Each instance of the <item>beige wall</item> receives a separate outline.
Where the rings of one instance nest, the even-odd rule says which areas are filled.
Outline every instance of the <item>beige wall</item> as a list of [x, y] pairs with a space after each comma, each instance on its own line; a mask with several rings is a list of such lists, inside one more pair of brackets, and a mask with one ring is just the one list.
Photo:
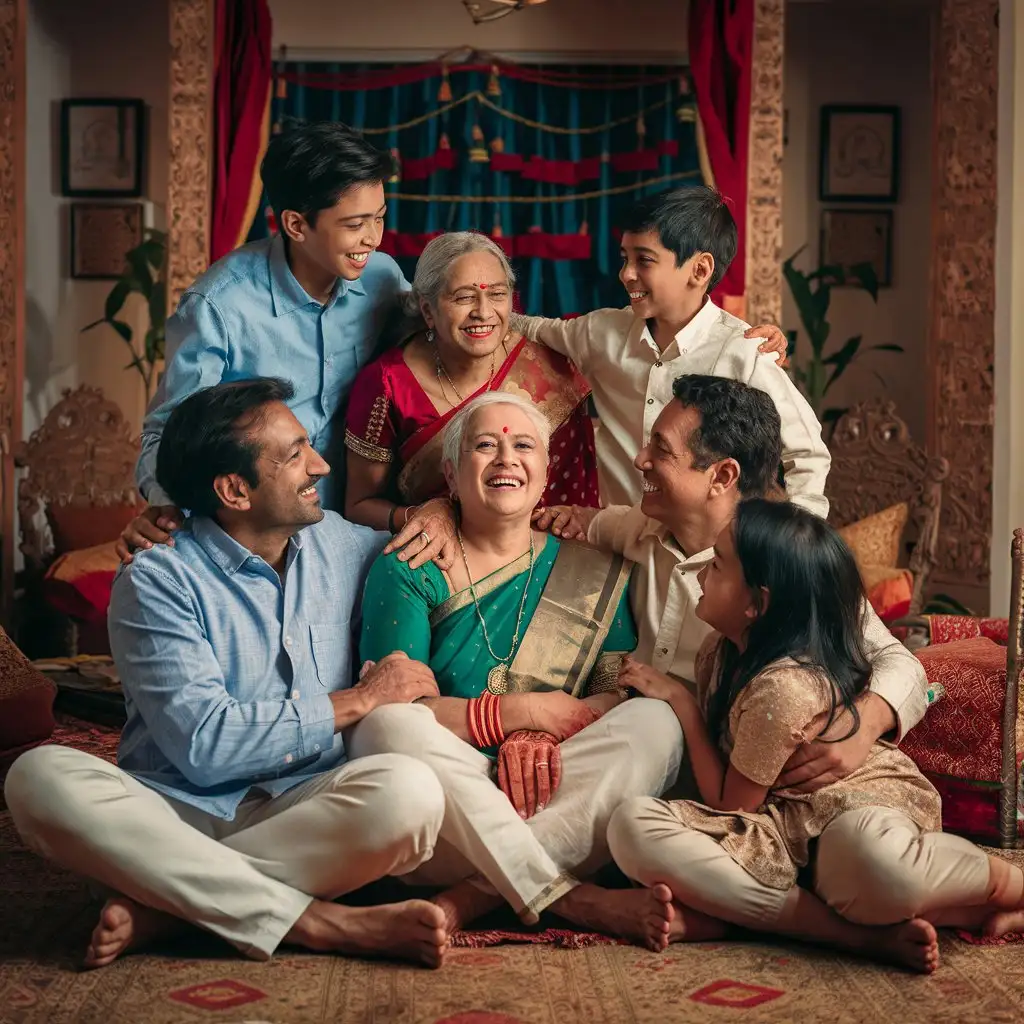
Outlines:
[[[127, 348], [118, 336], [104, 327], [82, 336], [79, 328], [102, 315], [104, 300], [113, 282], [72, 280], [69, 271], [69, 217], [71, 200], [61, 198], [59, 172], [59, 104], [63, 98], [86, 97], [142, 98], [147, 105], [147, 167], [143, 185], [148, 217], [155, 226], [163, 226], [167, 186], [168, 47], [168, 0], [106, 0], [102, 3], [69, 4], [61, 0], [29, 0], [27, 43], [28, 94], [25, 397], [25, 433], [27, 437], [59, 398], [61, 389], [83, 383], [101, 387], [106, 395], [119, 403], [137, 432], [144, 409], [144, 395], [139, 374], [122, 369], [128, 361]], [[139, 334], [146, 321], [129, 307], [127, 318]]]
[[[685, 54], [688, 6], [684, 0], [648, 0], [637, 6], [614, 0], [557, 0], [513, 14], [497, 22], [475, 27], [460, 0], [388, 0], [387, 4], [359, 3], [334, 0], [270, 0], [276, 45], [283, 44], [294, 50], [369, 49], [386, 52], [412, 49], [436, 54], [463, 46], [499, 52], [523, 52]], [[480, 0], [486, 9], [490, 0]], [[634, 16], [641, 7], [643, 16]]]
[[[785, 106], [788, 112], [788, 143], [784, 152], [784, 258], [809, 242], [800, 265], [807, 271], [818, 265], [820, 213], [827, 204], [818, 203], [818, 177], [820, 106], [835, 103], [899, 105], [902, 113], [902, 163], [900, 201], [894, 205], [893, 288], [881, 290], [877, 306], [865, 294], [854, 289], [834, 289], [830, 313], [832, 342], [838, 345], [854, 334], [864, 335], [864, 344], [897, 343], [907, 349], [904, 355], [880, 353], [849, 369], [828, 397], [828, 405], [845, 406], [883, 392], [891, 395], [914, 436], [923, 444], [926, 438], [926, 392], [923, 381], [929, 324], [928, 314], [931, 153], [931, 88], [930, 84], [931, 8], [922, 3], [877, 4], [789, 3], [786, 11]], [[784, 288], [783, 321], [786, 329], [800, 326], [788, 288]], [[868, 368], [877, 369], [887, 380], [884, 389]]]

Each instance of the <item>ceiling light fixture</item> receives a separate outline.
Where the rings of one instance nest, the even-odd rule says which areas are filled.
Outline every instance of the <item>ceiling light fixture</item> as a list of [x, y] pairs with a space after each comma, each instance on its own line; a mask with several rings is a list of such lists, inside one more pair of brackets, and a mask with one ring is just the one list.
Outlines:
[[547, 1], [545, 0], [489, 0], [485, 3], [477, 3], [470, 0], [463, 0], [463, 4], [475, 24], [480, 24], [501, 19], [526, 7], [537, 6]]

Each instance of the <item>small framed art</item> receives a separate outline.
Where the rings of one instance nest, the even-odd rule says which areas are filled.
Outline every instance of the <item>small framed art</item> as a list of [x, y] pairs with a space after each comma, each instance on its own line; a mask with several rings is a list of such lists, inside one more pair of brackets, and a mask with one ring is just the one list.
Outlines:
[[869, 263], [874, 267], [879, 287], [887, 287], [892, 285], [892, 237], [893, 215], [891, 210], [836, 209], [822, 211], [821, 232], [821, 265], [839, 264], [847, 267], [860, 263]]
[[899, 178], [900, 110], [893, 106], [849, 106], [831, 105], [821, 107], [821, 129], [819, 199], [826, 202], [840, 201], [895, 202], [898, 196]]
[[63, 196], [93, 198], [102, 197], [139, 197], [142, 193], [144, 138], [144, 101], [131, 99], [67, 99], [61, 103], [61, 182]]
[[121, 276], [127, 267], [125, 256], [129, 250], [141, 244], [143, 237], [143, 207], [141, 203], [72, 203], [70, 209], [71, 277], [81, 279], [115, 279]]

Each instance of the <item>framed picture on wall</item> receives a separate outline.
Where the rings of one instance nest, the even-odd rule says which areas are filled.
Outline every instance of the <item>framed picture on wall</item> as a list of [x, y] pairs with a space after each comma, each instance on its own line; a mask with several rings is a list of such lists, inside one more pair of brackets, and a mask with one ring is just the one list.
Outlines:
[[143, 241], [143, 207], [141, 203], [72, 203], [70, 209], [71, 277], [79, 279], [114, 279], [121, 276], [126, 268], [125, 254]]
[[838, 264], [846, 266], [867, 262], [874, 267], [879, 287], [889, 287], [892, 283], [892, 239], [893, 215], [891, 210], [837, 209], [822, 211], [821, 232], [821, 265]]
[[819, 195], [820, 201], [831, 202], [839, 201], [896, 202], [898, 195], [899, 183], [900, 113], [898, 106], [855, 106], [831, 105], [821, 107], [820, 172]]
[[102, 197], [139, 197], [142, 193], [144, 114], [144, 101], [132, 99], [67, 99], [61, 103], [61, 182], [63, 196], [93, 198]]

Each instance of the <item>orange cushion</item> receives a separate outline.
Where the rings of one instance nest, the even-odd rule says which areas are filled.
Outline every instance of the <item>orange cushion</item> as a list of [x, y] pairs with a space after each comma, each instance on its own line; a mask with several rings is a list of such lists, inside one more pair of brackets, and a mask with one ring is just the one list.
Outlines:
[[888, 623], [905, 616], [909, 613], [913, 589], [913, 577], [909, 570], [886, 570], [884, 574], [878, 572], [876, 581], [871, 586], [865, 578], [868, 600], [876, 613], [883, 622]]
[[114, 540], [94, 547], [69, 552], [58, 557], [49, 568], [43, 581], [43, 593], [48, 603], [58, 611], [79, 621], [101, 625], [105, 623], [113, 580], [119, 564]]
[[110, 505], [97, 505], [82, 503], [72, 503], [64, 505], [52, 504], [47, 507], [46, 513], [54, 541], [54, 551], [58, 555], [77, 550], [91, 548], [104, 543], [116, 541], [125, 527], [138, 514], [139, 506], [133, 503]]
[[45, 741], [52, 734], [55, 724], [52, 709], [57, 686], [33, 666], [4, 631], [0, 628], [0, 754], [8, 754], [30, 745]]

